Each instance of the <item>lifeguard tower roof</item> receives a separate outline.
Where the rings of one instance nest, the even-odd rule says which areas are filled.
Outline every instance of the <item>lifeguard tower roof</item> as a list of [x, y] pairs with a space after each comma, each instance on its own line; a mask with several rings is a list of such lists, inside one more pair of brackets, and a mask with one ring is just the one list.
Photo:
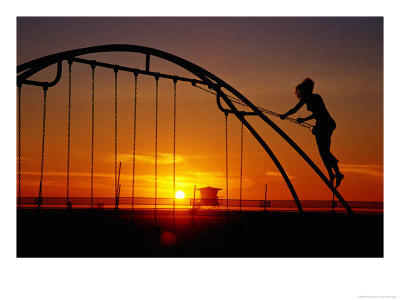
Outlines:
[[219, 190], [223, 190], [220, 188], [216, 188], [208, 186], [209, 187], [199, 188], [197, 189], [200, 190], [201, 195], [201, 199], [218, 199], [218, 195], [217, 195]]
[[201, 195], [201, 199], [200, 201], [201, 205], [210, 206], [218, 206], [218, 191], [223, 189], [207, 186], [209, 187], [200, 188], [196, 189], [200, 191]]

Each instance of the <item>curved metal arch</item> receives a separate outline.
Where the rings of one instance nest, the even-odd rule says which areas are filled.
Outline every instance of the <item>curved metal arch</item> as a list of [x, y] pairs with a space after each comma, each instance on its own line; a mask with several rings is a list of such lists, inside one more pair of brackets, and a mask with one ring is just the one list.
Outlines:
[[252, 115], [257, 115], [273, 129], [304, 159], [323, 181], [334, 194], [348, 212], [353, 213], [350, 207], [340, 194], [323, 173], [309, 157], [305, 153], [286, 133], [264, 114], [252, 103], [238, 91], [217, 76], [193, 63], [172, 54], [156, 49], [137, 45], [117, 44], [105, 45], [76, 49], [45, 56], [17, 66], [17, 83], [20, 84], [28, 83], [28, 78], [40, 71], [55, 63], [59, 63], [65, 60], [70, 60], [78, 56], [89, 54], [105, 52], [127, 52], [140, 53], [146, 55], [146, 71], [149, 67], [149, 57], [153, 56], [161, 58], [171, 62], [185, 69], [204, 81], [209, 87], [217, 92], [223, 99], [230, 109], [228, 113], [233, 113], [249, 130], [269, 155], [277, 167], [286, 183], [297, 205], [300, 212], [302, 212], [302, 208], [295, 190], [285, 171], [272, 151], [267, 144], [245, 118], [243, 112], [238, 111], [236, 107], [225, 93], [221, 89], [223, 88], [238, 98], [252, 110]]
[[53, 81], [49, 82], [41, 82], [32, 80], [24, 79], [17, 77], [17, 84], [18, 86], [22, 86], [23, 83], [31, 85], [40, 86], [44, 88], [46, 88], [54, 86], [58, 83], [61, 78], [62, 72], [62, 61], [58, 61], [57, 64], [57, 72], [55, 77]]

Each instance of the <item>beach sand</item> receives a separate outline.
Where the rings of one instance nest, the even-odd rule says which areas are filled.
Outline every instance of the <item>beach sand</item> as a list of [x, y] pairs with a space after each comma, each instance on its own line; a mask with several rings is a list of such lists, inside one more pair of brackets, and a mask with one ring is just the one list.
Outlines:
[[349, 215], [345, 213], [306, 213], [300, 214], [296, 212], [230, 212], [228, 219], [226, 212], [218, 212], [192, 216], [190, 211], [177, 211], [174, 225], [171, 211], [158, 211], [156, 219], [153, 210], [136, 211], [132, 216], [131, 210], [101, 210], [79, 209], [66, 210], [58, 209], [17, 209], [17, 257], [383, 257], [383, 214], [361, 214]]

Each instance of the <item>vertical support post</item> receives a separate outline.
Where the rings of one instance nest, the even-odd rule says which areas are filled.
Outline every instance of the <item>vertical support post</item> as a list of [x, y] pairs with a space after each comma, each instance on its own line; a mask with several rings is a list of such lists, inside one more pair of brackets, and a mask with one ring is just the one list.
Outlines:
[[196, 186], [195, 184], [194, 189], [193, 201], [192, 206], [192, 222], [194, 218], [195, 203], [196, 199]]
[[265, 184], [265, 193], [264, 197], [265, 195], [264, 200], [264, 213], [266, 211], [267, 203], [267, 184]]

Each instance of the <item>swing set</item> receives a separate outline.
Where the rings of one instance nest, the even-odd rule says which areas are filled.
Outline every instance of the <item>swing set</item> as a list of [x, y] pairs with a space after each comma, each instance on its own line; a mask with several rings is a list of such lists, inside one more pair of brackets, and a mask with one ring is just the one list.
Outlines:
[[[132, 170], [131, 205], [133, 214], [135, 194], [136, 142], [137, 120], [137, 100], [138, 76], [152, 76], [155, 80], [155, 99], [154, 180], [154, 214], [157, 215], [158, 183], [158, 103], [159, 78], [172, 80], [174, 93], [173, 106], [173, 189], [174, 196], [176, 191], [176, 141], [177, 99], [177, 83], [189, 83], [194, 87], [215, 95], [217, 106], [225, 117], [225, 163], [226, 205], [227, 215], [229, 211], [228, 142], [228, 117], [231, 113], [241, 122], [240, 173], [239, 189], [240, 211], [242, 207], [243, 147], [244, 125], [267, 153], [274, 163], [288, 187], [299, 212], [303, 212], [303, 208], [296, 192], [286, 172], [272, 150], [265, 141], [248, 121], [246, 117], [257, 116], [274, 130], [303, 158], [328, 187], [349, 213], [354, 212], [325, 175], [294, 141], [266, 115], [280, 116], [275, 112], [256, 106], [234, 88], [210, 72], [186, 60], [166, 52], [152, 48], [133, 45], [115, 44], [76, 49], [58, 53], [39, 58], [17, 66], [18, 108], [17, 169], [17, 187], [18, 207], [21, 207], [21, 132], [22, 128], [21, 109], [22, 89], [23, 85], [37, 86], [43, 88], [43, 106], [41, 156], [39, 189], [36, 207], [41, 208], [43, 201], [42, 191], [45, 153], [46, 111], [47, 91], [59, 82], [62, 72], [62, 64], [65, 60], [68, 64], [68, 113], [67, 136], [66, 207], [71, 207], [69, 194], [70, 178], [71, 105], [72, 97], [72, 67], [74, 63], [89, 65], [91, 69], [91, 168], [90, 204], [93, 208], [94, 175], [95, 99], [95, 71], [97, 67], [112, 69], [114, 73], [114, 166], [115, 188], [115, 209], [118, 209], [120, 192], [119, 176], [121, 165], [118, 172], [118, 116], [117, 112], [118, 102], [118, 72], [128, 72], [134, 75], [133, 81], [134, 91], [133, 99]], [[127, 52], [143, 54], [145, 58], [145, 69], [133, 68], [80, 58], [83, 55], [106, 52]], [[150, 71], [150, 57], [162, 58], [190, 72], [196, 78], [190, 78]], [[42, 70], [57, 64], [57, 74], [52, 82], [31, 81], [30, 77]], [[312, 130], [312, 125], [307, 123], [298, 123], [295, 119], [287, 118], [285, 119]], [[173, 214], [175, 217], [175, 197], [173, 197]]]

